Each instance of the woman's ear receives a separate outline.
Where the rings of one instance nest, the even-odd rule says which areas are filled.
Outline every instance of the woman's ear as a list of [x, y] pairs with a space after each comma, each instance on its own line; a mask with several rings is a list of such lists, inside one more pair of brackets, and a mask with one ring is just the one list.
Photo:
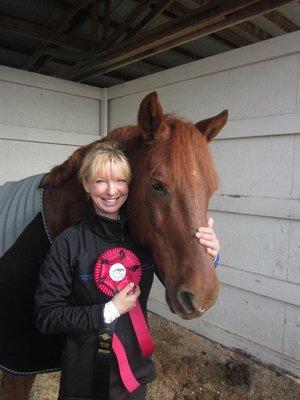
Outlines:
[[90, 182], [87, 178], [83, 178], [82, 183], [87, 194], [91, 193], [90, 192]]

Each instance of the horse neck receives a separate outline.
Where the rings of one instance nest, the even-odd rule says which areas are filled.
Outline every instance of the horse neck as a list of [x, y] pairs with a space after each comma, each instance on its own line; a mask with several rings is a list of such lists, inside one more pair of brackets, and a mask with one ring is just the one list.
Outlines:
[[55, 237], [65, 229], [73, 224], [82, 218], [87, 210], [88, 204], [83, 187], [76, 176], [73, 176], [58, 187], [52, 186], [46, 186], [44, 190], [43, 207], [47, 228], [51, 237]]

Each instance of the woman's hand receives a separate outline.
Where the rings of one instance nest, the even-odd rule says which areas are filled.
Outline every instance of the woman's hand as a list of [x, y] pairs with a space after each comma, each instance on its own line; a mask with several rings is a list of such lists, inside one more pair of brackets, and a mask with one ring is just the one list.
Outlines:
[[134, 283], [130, 283], [115, 295], [112, 299], [112, 301], [117, 309], [120, 315], [121, 315], [128, 312], [134, 308], [136, 304], [136, 301], [140, 294], [140, 290], [139, 287], [134, 285]]
[[199, 240], [199, 243], [206, 247], [205, 248], [208, 254], [209, 254], [214, 258], [215, 258], [220, 250], [220, 245], [215, 233], [213, 229], [213, 218], [209, 218], [206, 227], [199, 227], [195, 235]]

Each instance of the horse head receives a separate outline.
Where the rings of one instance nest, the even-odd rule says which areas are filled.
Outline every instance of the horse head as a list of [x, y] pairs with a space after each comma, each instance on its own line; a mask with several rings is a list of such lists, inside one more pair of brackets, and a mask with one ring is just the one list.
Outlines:
[[120, 140], [125, 148], [131, 162], [133, 174], [128, 201], [128, 210], [130, 229], [133, 236], [139, 243], [151, 247], [158, 269], [158, 273], [166, 288], [166, 300], [171, 310], [185, 319], [195, 318], [204, 313], [216, 300], [219, 288], [218, 278], [211, 258], [195, 238], [197, 227], [207, 225], [207, 210], [209, 199], [217, 187], [218, 179], [207, 144], [218, 134], [227, 121], [227, 110], [216, 116], [193, 125], [171, 115], [164, 115], [155, 91], [145, 97], [139, 108], [137, 127], [129, 129], [118, 128], [107, 137]]

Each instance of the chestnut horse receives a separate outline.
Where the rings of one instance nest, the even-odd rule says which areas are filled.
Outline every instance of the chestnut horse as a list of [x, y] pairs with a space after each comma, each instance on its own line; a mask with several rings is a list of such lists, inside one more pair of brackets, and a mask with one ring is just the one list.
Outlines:
[[[188, 123], [172, 115], [165, 115], [154, 91], [146, 96], [141, 103], [138, 115], [138, 124], [134, 126], [127, 126], [115, 129], [103, 140], [114, 140], [120, 143], [129, 159], [132, 169], [132, 179], [127, 203], [129, 226], [132, 235], [138, 243], [151, 248], [157, 267], [157, 274], [166, 288], [166, 299], [171, 311], [186, 319], [198, 317], [214, 304], [218, 293], [219, 284], [212, 259], [198, 243], [194, 235], [197, 227], [206, 225], [208, 201], [216, 189], [218, 180], [207, 144], [218, 134], [227, 121], [227, 111], [196, 124]], [[44, 189], [43, 210], [49, 236], [53, 238], [84, 215], [87, 207], [87, 200], [82, 186], [76, 176], [84, 156], [100, 141], [96, 141], [75, 151], [64, 163], [52, 169], [50, 173], [43, 178], [41, 185]], [[27, 399], [34, 376], [15, 378], [5, 373], [5, 387], [1, 399], [18, 400]], [[18, 394], [13, 395], [13, 386], [16, 394], [16, 386], [19, 385]]]

